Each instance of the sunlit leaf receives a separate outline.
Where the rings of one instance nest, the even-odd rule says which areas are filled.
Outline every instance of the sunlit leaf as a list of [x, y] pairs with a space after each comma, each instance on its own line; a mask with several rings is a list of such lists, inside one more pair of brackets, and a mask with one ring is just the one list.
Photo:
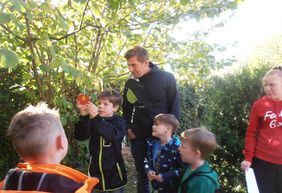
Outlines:
[[1, 48], [0, 51], [0, 67], [2, 67], [13, 68], [19, 64], [19, 56], [13, 51], [5, 48]]
[[12, 0], [13, 4], [13, 8], [19, 12], [23, 12], [22, 13], [26, 12], [26, 7], [25, 3], [21, 0]]
[[110, 8], [114, 10], [117, 10], [119, 7], [120, 2], [121, 4], [120, 0], [108, 0]]
[[189, 0], [180, 0], [180, 2], [182, 5], [186, 5], [191, 1]]
[[47, 65], [43, 64], [44, 65], [40, 65], [39, 68], [44, 72], [48, 72], [52, 69]]
[[55, 59], [51, 61], [50, 66], [50, 67], [54, 69], [55, 68], [56, 68], [60, 67], [63, 63], [63, 61], [59, 58], [55, 58]]
[[56, 19], [56, 21], [58, 25], [61, 29], [68, 30], [69, 28], [68, 24], [65, 22], [64, 18], [60, 17], [62, 16], [57, 16]]
[[0, 23], [4, 24], [10, 22], [10, 20], [11, 20], [9, 15], [5, 13], [0, 13]]

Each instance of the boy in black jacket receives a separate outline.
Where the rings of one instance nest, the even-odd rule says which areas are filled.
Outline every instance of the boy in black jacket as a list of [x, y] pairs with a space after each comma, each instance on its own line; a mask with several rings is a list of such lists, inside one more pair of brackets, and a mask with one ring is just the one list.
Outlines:
[[98, 185], [95, 188], [94, 192], [99, 192], [124, 193], [124, 187], [127, 182], [125, 166], [121, 152], [121, 143], [126, 133], [126, 124], [124, 119], [114, 114], [118, 109], [122, 102], [122, 98], [120, 94], [114, 90], [105, 90], [98, 95], [98, 108], [93, 103], [89, 102], [85, 105], [82, 105], [77, 102], [77, 106], [80, 112], [80, 116], [79, 120], [75, 125], [75, 130], [74, 134], [76, 139], [81, 140], [90, 139], [89, 144], [90, 157], [89, 170], [90, 175], [97, 177], [100, 181]]

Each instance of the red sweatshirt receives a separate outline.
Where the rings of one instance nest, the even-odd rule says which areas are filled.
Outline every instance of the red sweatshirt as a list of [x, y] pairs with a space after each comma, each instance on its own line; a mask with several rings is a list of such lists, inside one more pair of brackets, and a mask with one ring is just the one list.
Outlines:
[[254, 156], [260, 159], [276, 164], [282, 164], [282, 101], [275, 101], [268, 97], [265, 96], [254, 102], [251, 110], [249, 124], [246, 134], [245, 141], [245, 148], [244, 152], [245, 156], [245, 160], [251, 162]]

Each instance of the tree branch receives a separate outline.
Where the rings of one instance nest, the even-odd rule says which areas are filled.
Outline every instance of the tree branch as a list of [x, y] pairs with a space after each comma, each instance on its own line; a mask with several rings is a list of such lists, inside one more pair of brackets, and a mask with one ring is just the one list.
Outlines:
[[101, 31], [99, 28], [94, 42], [94, 46], [92, 52], [91, 57], [88, 68], [88, 71], [92, 71], [91, 70], [93, 64], [94, 58], [95, 60], [96, 52], [97, 48], [100, 36], [101, 36]]
[[79, 32], [85, 28], [89, 26], [90, 26], [94, 27], [99, 28], [99, 26], [95, 26], [88, 24], [84, 26], [83, 27], [78, 29], [78, 30], [75, 31], [70, 33], [58, 38], [56, 37], [49, 37], [49, 39], [53, 40], [57, 40], [58, 41], [66, 38], [72, 35], [74, 35], [74, 34]]
[[82, 27], [83, 22], [86, 11], [87, 8], [89, 3], [89, 0], [88, 0], [84, 9], [81, 20], [79, 28], [80, 30]]
[[27, 31], [27, 43], [30, 49], [32, 57], [32, 68], [34, 75], [35, 80], [38, 87], [39, 93], [43, 100], [46, 101], [47, 101], [43, 91], [42, 84], [41, 80], [40, 79], [39, 75], [37, 71], [37, 66], [35, 58], [36, 58], [35, 52], [34, 49], [34, 42], [32, 40], [32, 35], [31, 33], [29, 20], [25, 12], [24, 14], [25, 20]]
[[27, 42], [27, 39], [25, 38], [23, 38], [19, 36], [12, 32], [14, 31], [11, 30], [3, 24], [0, 24], [0, 27], [1, 25], [4, 29], [17, 38], [25, 42]]
[[98, 64], [99, 60], [99, 56], [100, 56], [103, 45], [101, 44], [104, 44], [104, 38], [103, 40], [105, 33], [102, 33], [102, 34], [99, 39], [98, 46], [95, 58], [94, 63], [92, 70], [93, 75], [96, 71]]

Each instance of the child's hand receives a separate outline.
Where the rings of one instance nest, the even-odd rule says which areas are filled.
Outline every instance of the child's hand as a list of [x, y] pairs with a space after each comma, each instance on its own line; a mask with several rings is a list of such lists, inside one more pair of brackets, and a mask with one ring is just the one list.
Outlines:
[[91, 115], [89, 116], [92, 117], [92, 118], [97, 116], [98, 114], [98, 110], [97, 105], [96, 107], [93, 103], [89, 102], [88, 102], [86, 106], [86, 108], [87, 112]]
[[245, 160], [241, 162], [241, 170], [246, 171], [248, 170], [251, 165], [251, 162]]
[[154, 180], [156, 175], [155, 171], [149, 171], [147, 175], [147, 176], [149, 180], [150, 181]]
[[84, 116], [85, 115], [89, 114], [86, 108], [86, 105], [83, 105], [78, 102], [78, 99], [76, 104], [78, 109], [79, 109], [80, 115]]
[[154, 179], [161, 183], [163, 182], [163, 179], [161, 174], [155, 175], [155, 178]]

